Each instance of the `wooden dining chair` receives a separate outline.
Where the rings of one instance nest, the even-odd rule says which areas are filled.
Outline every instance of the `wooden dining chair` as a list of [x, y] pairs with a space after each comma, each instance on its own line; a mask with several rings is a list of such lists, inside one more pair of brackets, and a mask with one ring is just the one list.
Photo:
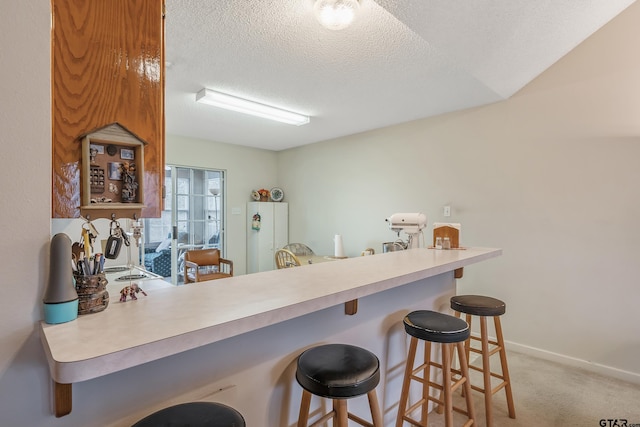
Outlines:
[[281, 249], [276, 251], [275, 258], [277, 269], [289, 268], [291, 267], [302, 266], [300, 261], [295, 254], [290, 251], [286, 249]]
[[211, 248], [207, 249], [192, 250], [185, 252], [184, 257], [185, 268], [184, 271], [184, 284], [230, 277], [233, 277], [233, 262], [227, 259], [221, 258], [219, 249]]

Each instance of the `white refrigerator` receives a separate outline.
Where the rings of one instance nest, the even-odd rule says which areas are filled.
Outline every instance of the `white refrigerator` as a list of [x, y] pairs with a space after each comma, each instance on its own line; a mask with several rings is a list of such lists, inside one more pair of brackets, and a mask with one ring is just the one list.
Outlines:
[[[288, 203], [278, 202], [248, 202], [247, 207], [247, 273], [253, 273], [272, 270], [276, 269], [275, 262], [275, 251], [288, 244]], [[255, 223], [254, 215], [259, 215], [259, 224]]]

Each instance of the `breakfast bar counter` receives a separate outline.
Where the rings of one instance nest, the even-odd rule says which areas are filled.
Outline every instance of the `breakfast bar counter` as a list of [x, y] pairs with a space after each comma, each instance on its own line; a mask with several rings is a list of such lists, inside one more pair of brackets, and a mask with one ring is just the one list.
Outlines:
[[134, 301], [118, 302], [119, 295], [111, 295], [111, 303], [103, 312], [79, 316], [75, 321], [54, 325], [41, 322], [41, 338], [49, 365], [50, 374], [56, 385], [56, 416], [62, 416], [71, 412], [71, 384], [99, 377], [213, 343], [262, 328], [445, 273], [501, 255], [501, 249], [483, 248], [467, 248], [456, 250], [437, 250], [421, 248], [309, 265], [174, 287], [156, 289]]

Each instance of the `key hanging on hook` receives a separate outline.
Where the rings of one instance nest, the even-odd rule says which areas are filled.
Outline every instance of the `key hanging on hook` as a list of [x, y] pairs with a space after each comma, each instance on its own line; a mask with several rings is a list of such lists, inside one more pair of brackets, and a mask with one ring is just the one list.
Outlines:
[[114, 259], [118, 257], [122, 244], [124, 239], [122, 230], [118, 222], [113, 218], [110, 224], [110, 235], [107, 240], [104, 257], [108, 259]]

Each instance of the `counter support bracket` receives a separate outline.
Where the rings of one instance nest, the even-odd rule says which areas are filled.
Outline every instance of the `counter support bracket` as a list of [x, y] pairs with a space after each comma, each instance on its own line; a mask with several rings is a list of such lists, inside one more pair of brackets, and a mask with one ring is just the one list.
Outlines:
[[345, 314], [348, 315], [354, 315], [357, 313], [358, 307], [358, 299], [356, 299], [345, 302]]
[[58, 418], [65, 416], [71, 413], [72, 407], [72, 384], [62, 384], [54, 381], [54, 400], [55, 416]]

